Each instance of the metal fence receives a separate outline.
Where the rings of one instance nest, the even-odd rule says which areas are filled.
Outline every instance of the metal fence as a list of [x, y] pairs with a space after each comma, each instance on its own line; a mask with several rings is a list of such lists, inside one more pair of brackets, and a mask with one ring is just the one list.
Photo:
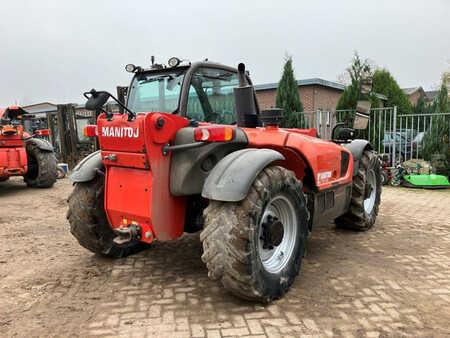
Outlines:
[[[448, 127], [446, 133], [442, 134], [443, 127], [450, 125], [450, 113], [412, 114], [397, 114], [397, 107], [387, 107], [383, 108], [372, 108], [367, 130], [360, 130], [357, 138], [368, 139], [377, 152], [388, 154], [392, 166], [407, 160], [415, 158], [419, 159], [423, 158], [424, 152], [428, 144], [437, 137], [442, 137], [441, 142], [448, 147], [450, 136], [448, 133]], [[316, 128], [320, 137], [324, 139], [332, 139], [331, 132], [336, 123], [351, 120], [354, 115], [354, 110], [348, 110], [326, 111], [317, 110], [297, 113], [298, 125], [299, 128]]]
[[[398, 155], [395, 157], [401, 160], [418, 159], [423, 157], [427, 150], [427, 148], [431, 142], [438, 143], [441, 149], [450, 147], [449, 141], [450, 137], [450, 112], [448, 113], [414, 114], [410, 114], [398, 115], [395, 132], [398, 138], [398, 142], [394, 143], [395, 147], [393, 153]], [[448, 154], [448, 149], [446, 153]]]

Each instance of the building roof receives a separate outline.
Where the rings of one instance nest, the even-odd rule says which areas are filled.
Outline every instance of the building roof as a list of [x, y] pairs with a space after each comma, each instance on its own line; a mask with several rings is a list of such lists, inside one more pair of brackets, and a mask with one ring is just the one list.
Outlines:
[[423, 92], [423, 88], [420, 86], [418, 87], [402, 88], [403, 92], [407, 95], [409, 96], [416, 92], [422, 90]]
[[[339, 90], [344, 91], [345, 87], [345, 85], [338, 83], [318, 78], [310, 78], [312, 79], [297, 80], [297, 85], [300, 86], [315, 85], [319, 85], [332, 88]], [[254, 87], [256, 92], [257, 91], [266, 90], [277, 89], [278, 85], [278, 83], [268, 83], [266, 84], [255, 85]], [[376, 97], [383, 101], [387, 101], [388, 98], [384, 95], [383, 94], [375, 93]]]
[[[313, 78], [309, 79], [297, 80], [297, 85], [300, 86], [315, 85], [319, 85], [336, 89], [343, 91], [345, 87], [345, 85], [338, 83], [318, 78]], [[275, 89], [278, 87], [278, 83], [269, 83], [265, 84], [255, 85], [254, 87], [256, 91], [262, 90], [266, 90]]]
[[49, 102], [40, 102], [42, 103], [38, 103], [24, 106], [21, 107], [31, 113], [39, 113], [52, 111], [56, 111], [57, 109], [57, 105]]

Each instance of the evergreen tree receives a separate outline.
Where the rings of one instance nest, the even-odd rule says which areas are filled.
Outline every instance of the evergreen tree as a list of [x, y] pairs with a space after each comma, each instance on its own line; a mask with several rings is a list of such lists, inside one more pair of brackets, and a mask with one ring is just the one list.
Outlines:
[[300, 99], [299, 91], [297, 82], [295, 79], [292, 63], [292, 59], [289, 55], [286, 59], [281, 80], [279, 82], [276, 94], [276, 107], [284, 109], [284, 120], [281, 126], [288, 128], [301, 128], [303, 116], [297, 112], [303, 112], [303, 105]]
[[[447, 176], [450, 176], [450, 146], [449, 141], [450, 129], [449, 116], [440, 116], [433, 119], [431, 127], [425, 134], [423, 145], [423, 156], [425, 160], [431, 160], [433, 155], [441, 155], [444, 160], [444, 164]], [[448, 93], [445, 81], [444, 80], [434, 105], [437, 113], [447, 113], [449, 108], [448, 101]]]
[[438, 95], [436, 99], [437, 106], [438, 110], [438, 112], [443, 113], [449, 112], [448, 111], [449, 108], [448, 103], [448, 92], [446, 83], [443, 81]]
[[412, 112], [412, 106], [407, 96], [399, 86], [396, 81], [387, 69], [383, 69], [381, 70], [376, 70], [373, 75], [373, 91], [376, 93], [385, 95], [387, 98], [386, 106], [390, 107], [397, 106], [399, 114], [407, 114]]
[[425, 95], [421, 94], [418, 99], [416, 104], [414, 106], [413, 110], [415, 114], [422, 114], [426, 112], [425, 102], [424, 100], [424, 96]]

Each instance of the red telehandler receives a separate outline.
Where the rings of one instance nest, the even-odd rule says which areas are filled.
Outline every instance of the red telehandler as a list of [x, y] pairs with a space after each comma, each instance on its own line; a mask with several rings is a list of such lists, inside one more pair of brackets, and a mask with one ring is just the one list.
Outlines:
[[57, 163], [53, 148], [49, 142], [35, 136], [45, 135], [49, 135], [49, 130], [36, 130], [32, 135], [24, 129], [26, 121], [31, 122], [34, 117], [20, 107], [16, 106], [12, 106], [5, 109], [0, 109], [0, 182], [5, 181], [12, 176], [23, 176], [26, 184], [30, 187], [48, 188], [53, 186], [56, 180], [57, 174]]
[[[283, 112], [277, 109], [260, 111], [251, 81], [242, 63], [237, 69], [211, 62], [183, 63], [172, 57], [167, 66], [155, 65], [148, 69], [127, 64], [126, 69], [134, 74], [130, 85], [126, 104], [117, 101], [122, 107], [124, 114], [103, 113], [99, 115], [96, 126], [86, 126], [86, 135], [98, 137], [100, 150], [89, 155], [74, 168], [71, 177], [75, 187], [69, 198], [68, 218], [72, 233], [81, 245], [93, 252], [115, 257], [122, 257], [141, 250], [153, 242], [178, 238], [185, 232], [199, 232], [203, 248], [202, 260], [207, 264], [209, 278], [220, 281], [225, 288], [237, 296], [265, 303], [283, 296], [299, 273], [308, 234], [317, 225], [333, 218], [338, 226], [363, 231], [371, 229], [377, 216], [381, 193], [380, 162], [368, 141], [353, 139], [356, 130], [348, 127], [340, 128], [336, 140], [328, 141], [317, 138], [315, 129], [285, 129], [279, 127]], [[99, 110], [112, 95], [106, 92], [92, 90], [84, 94], [88, 100], [85, 108]], [[359, 124], [365, 119], [358, 113], [354, 123]]]

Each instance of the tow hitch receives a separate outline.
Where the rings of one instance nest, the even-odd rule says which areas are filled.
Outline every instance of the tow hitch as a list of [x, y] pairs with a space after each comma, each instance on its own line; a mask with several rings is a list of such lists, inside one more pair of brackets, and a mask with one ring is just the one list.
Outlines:
[[114, 233], [118, 236], [114, 238], [114, 242], [118, 244], [123, 244], [132, 240], [137, 240], [141, 239], [142, 231], [141, 227], [131, 224], [130, 224], [126, 227], [125, 228], [122, 224], [119, 228], [115, 229], [114, 228]]

